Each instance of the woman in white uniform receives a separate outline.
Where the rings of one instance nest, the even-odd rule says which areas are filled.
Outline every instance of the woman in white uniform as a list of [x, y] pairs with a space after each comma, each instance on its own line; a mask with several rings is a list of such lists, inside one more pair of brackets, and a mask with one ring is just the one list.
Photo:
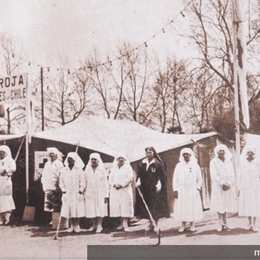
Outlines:
[[70, 232], [74, 231], [79, 233], [80, 229], [79, 222], [79, 218], [85, 217], [85, 212], [83, 192], [85, 188], [85, 178], [83, 170], [84, 164], [78, 154], [74, 152], [69, 152], [64, 163], [66, 167], [62, 171], [60, 181], [60, 187], [62, 191], [62, 201], [61, 216], [70, 219], [70, 228], [66, 231]]
[[91, 153], [90, 158], [85, 170], [86, 186], [84, 194], [85, 202], [85, 214], [86, 218], [92, 218], [93, 222], [93, 226], [88, 230], [91, 231], [96, 230], [97, 233], [100, 233], [102, 230], [102, 225], [103, 217], [107, 216], [107, 211], [108, 193], [109, 186], [108, 183], [107, 174], [100, 156], [98, 153]]
[[252, 231], [257, 232], [258, 230], [256, 223], [256, 218], [260, 216], [260, 164], [256, 147], [250, 146], [245, 146], [240, 157], [240, 162], [238, 182], [239, 206], [239, 216], [248, 217], [249, 224], [247, 229]]
[[0, 224], [9, 224], [10, 221], [11, 211], [15, 209], [15, 206], [12, 194], [12, 182], [11, 178], [12, 174], [16, 171], [16, 164], [12, 157], [11, 152], [9, 147], [5, 145], [1, 145], [0, 148]]
[[174, 218], [183, 222], [178, 232], [183, 232], [186, 227], [186, 222], [190, 222], [190, 231], [196, 231], [195, 225], [195, 221], [200, 220], [203, 216], [201, 199], [200, 195], [200, 191], [202, 184], [202, 179], [201, 170], [196, 160], [195, 156], [193, 152], [190, 148], [183, 148], [180, 153], [179, 163], [176, 166], [174, 171], [173, 182], [173, 187], [174, 193], [179, 195], [175, 195], [174, 210]]
[[232, 155], [229, 151], [226, 145], [221, 144], [216, 146], [214, 150], [215, 156], [210, 163], [210, 170], [212, 186], [211, 199], [210, 209], [217, 212], [218, 216], [218, 222], [217, 231], [221, 232], [223, 227], [230, 231], [231, 227], [227, 223], [227, 213], [237, 213], [237, 206], [235, 184], [235, 175], [232, 160], [231, 162]]
[[110, 190], [110, 217], [121, 217], [121, 225], [116, 229], [124, 229], [124, 231], [129, 231], [128, 224], [128, 219], [133, 217], [133, 192], [131, 184], [133, 180], [133, 170], [130, 164], [125, 155], [119, 154], [114, 161], [113, 167], [111, 170], [109, 178]]

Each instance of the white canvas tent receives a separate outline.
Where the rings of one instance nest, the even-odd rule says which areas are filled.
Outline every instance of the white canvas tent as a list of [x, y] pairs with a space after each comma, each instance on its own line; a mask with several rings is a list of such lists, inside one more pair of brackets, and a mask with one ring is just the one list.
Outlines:
[[[210, 185], [209, 162], [212, 157], [214, 147], [219, 142], [226, 142], [216, 133], [194, 134], [190, 135], [182, 134], [167, 134], [158, 132], [147, 128], [135, 122], [127, 120], [121, 120], [105, 119], [97, 117], [80, 117], [71, 123], [54, 129], [36, 133], [32, 137], [32, 142], [30, 146], [29, 204], [33, 206], [37, 207], [36, 214], [40, 219], [42, 212], [43, 195], [40, 181], [34, 181], [34, 151], [46, 151], [47, 147], [54, 146], [61, 150], [65, 156], [70, 151], [75, 150], [76, 146], [79, 146], [78, 152], [84, 162], [87, 163], [90, 153], [95, 151], [100, 153], [104, 162], [109, 163], [113, 162], [113, 157], [119, 152], [124, 152], [128, 157], [131, 162], [133, 168], [135, 171], [140, 161], [145, 155], [144, 149], [149, 146], [153, 146], [166, 164], [167, 168], [168, 185], [167, 185], [169, 205], [172, 213], [173, 198], [172, 193], [172, 182], [173, 172], [179, 158], [179, 152], [184, 146], [188, 146], [194, 149], [200, 164], [204, 178], [203, 193], [203, 199], [204, 207], [207, 208], [210, 200]], [[24, 206], [25, 200], [25, 180], [24, 157], [24, 149], [22, 149], [20, 157], [18, 171], [14, 183], [16, 187], [15, 192], [18, 205]], [[4, 143], [10, 145], [14, 158], [17, 153], [19, 146], [25, 135], [0, 135], [0, 140]], [[23, 212], [20, 208], [18, 213]]]
[[182, 134], [164, 134], [147, 128], [135, 122], [127, 120], [121, 120], [105, 119], [97, 117], [80, 117], [71, 123], [58, 128], [34, 134], [32, 138], [35, 138], [58, 141], [89, 149], [109, 155], [113, 157], [117, 155], [118, 152], [124, 152], [128, 157], [131, 163], [144, 157], [144, 147], [153, 146], [157, 151], [159, 153], [189, 144], [193, 143], [205, 138], [218, 135], [215, 132], [203, 134], [194, 134], [190, 135]]
[[253, 145], [257, 147], [260, 147], [260, 135], [252, 134], [247, 133], [245, 136], [245, 144], [248, 145]]

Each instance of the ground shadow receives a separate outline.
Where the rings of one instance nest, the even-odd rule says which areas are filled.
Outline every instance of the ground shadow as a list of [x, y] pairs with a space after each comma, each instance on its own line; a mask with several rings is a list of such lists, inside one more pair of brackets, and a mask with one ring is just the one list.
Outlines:
[[[56, 236], [56, 230], [52, 229], [42, 228], [33, 227], [35, 228], [29, 228], [26, 230], [32, 233], [30, 236], [31, 237], [47, 237], [54, 238], [52, 237]], [[67, 230], [62, 230], [58, 232], [58, 237], [76, 236], [86, 236], [95, 234], [95, 232], [93, 231], [82, 230], [79, 232], [67, 232]], [[103, 229], [102, 233], [107, 231]]]
[[200, 232], [198, 231], [190, 234], [186, 236], [192, 237], [197, 236], [212, 235], [227, 236], [231, 236], [245, 234], [252, 234], [256, 232], [253, 232], [253, 231], [240, 228], [233, 228], [235, 229], [228, 230], [224, 229], [220, 232], [219, 232], [215, 229], [213, 229], [205, 231]]

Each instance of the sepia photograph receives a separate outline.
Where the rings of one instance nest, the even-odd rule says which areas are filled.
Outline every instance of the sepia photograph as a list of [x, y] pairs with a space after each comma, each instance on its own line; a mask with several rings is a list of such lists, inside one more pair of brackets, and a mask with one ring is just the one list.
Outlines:
[[0, 253], [0, 259], [255, 259], [260, 258], [260, 80], [260, 0], [30, 0], [0, 0]]

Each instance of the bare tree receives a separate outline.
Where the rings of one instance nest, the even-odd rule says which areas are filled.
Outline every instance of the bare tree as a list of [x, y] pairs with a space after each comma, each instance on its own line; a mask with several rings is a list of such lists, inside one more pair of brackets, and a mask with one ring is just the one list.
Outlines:
[[113, 113], [113, 107], [114, 105], [112, 101], [113, 101], [114, 93], [113, 88], [111, 82], [111, 71], [107, 64], [105, 63], [102, 64], [99, 60], [97, 56], [97, 52], [95, 50], [95, 56], [89, 58], [85, 61], [85, 65], [83, 67], [84, 70], [90, 72], [90, 82], [91, 88], [93, 91], [94, 89], [97, 94], [95, 99], [96, 101], [96, 110], [104, 110], [105, 113], [107, 118], [111, 118], [111, 116]]
[[187, 76], [187, 62], [183, 60], [178, 61], [176, 60], [173, 61], [169, 60], [166, 63], [166, 69], [158, 69], [157, 82], [155, 86], [155, 91], [158, 96], [158, 101], [156, 113], [160, 120], [160, 124], [162, 128], [162, 132], [166, 132], [166, 125], [169, 132], [176, 133], [182, 133], [182, 125], [180, 115], [180, 109], [183, 104], [184, 96], [183, 94], [188, 87]]
[[59, 124], [64, 125], [73, 121], [86, 111], [87, 114], [87, 108], [90, 102], [90, 97], [88, 93], [90, 87], [89, 83], [90, 77], [86, 71], [82, 70], [77, 71], [73, 73], [67, 70], [63, 69], [59, 69], [58, 74], [58, 79], [53, 78], [49, 78], [49, 85], [44, 93], [44, 96], [46, 112], [45, 120], [47, 121], [47, 125]]
[[[210, 82], [213, 82], [214, 86], [206, 99], [210, 98], [209, 101], [205, 100], [205, 104], [207, 104], [207, 108], [210, 102], [219, 97], [218, 104], [222, 102], [224, 103], [217, 107], [221, 108], [226, 107], [226, 111], [230, 111], [233, 104], [233, 47], [232, 18], [231, 1], [225, 0], [212, 0], [208, 1], [202, 0], [193, 0], [190, 14], [192, 18], [191, 32], [185, 35], [181, 34], [194, 42], [201, 56], [199, 58], [201, 62], [197, 62], [198, 66], [203, 68], [205, 77], [197, 88], [206, 88], [205, 84], [210, 84]], [[247, 38], [249, 54], [254, 45], [254, 50], [256, 50], [254, 43], [259, 42], [260, 30], [257, 28], [253, 28]], [[200, 120], [198, 120], [197, 114], [193, 113], [197, 121], [200, 131], [205, 127], [201, 120], [207, 115], [207, 111], [200, 111], [206, 108], [203, 104], [199, 109]], [[249, 83], [250, 103], [260, 97], [259, 88], [254, 87], [252, 89]], [[248, 74], [252, 81], [252, 73], [249, 68]], [[210, 74], [211, 80], [207, 83], [205, 81]], [[194, 91], [195, 96], [199, 94], [199, 92]], [[225, 105], [229, 102], [231, 106]], [[255, 81], [257, 77], [253, 77]], [[195, 110], [196, 106], [193, 102]]]
[[147, 126], [152, 124], [151, 117], [156, 107], [158, 99], [156, 96], [152, 87], [151, 72], [148, 55], [145, 49], [140, 49], [136, 50], [129, 44], [124, 43], [121, 50], [122, 58], [124, 61], [124, 71], [127, 76], [125, 82], [125, 86], [123, 92], [123, 106], [124, 110], [123, 116]]

